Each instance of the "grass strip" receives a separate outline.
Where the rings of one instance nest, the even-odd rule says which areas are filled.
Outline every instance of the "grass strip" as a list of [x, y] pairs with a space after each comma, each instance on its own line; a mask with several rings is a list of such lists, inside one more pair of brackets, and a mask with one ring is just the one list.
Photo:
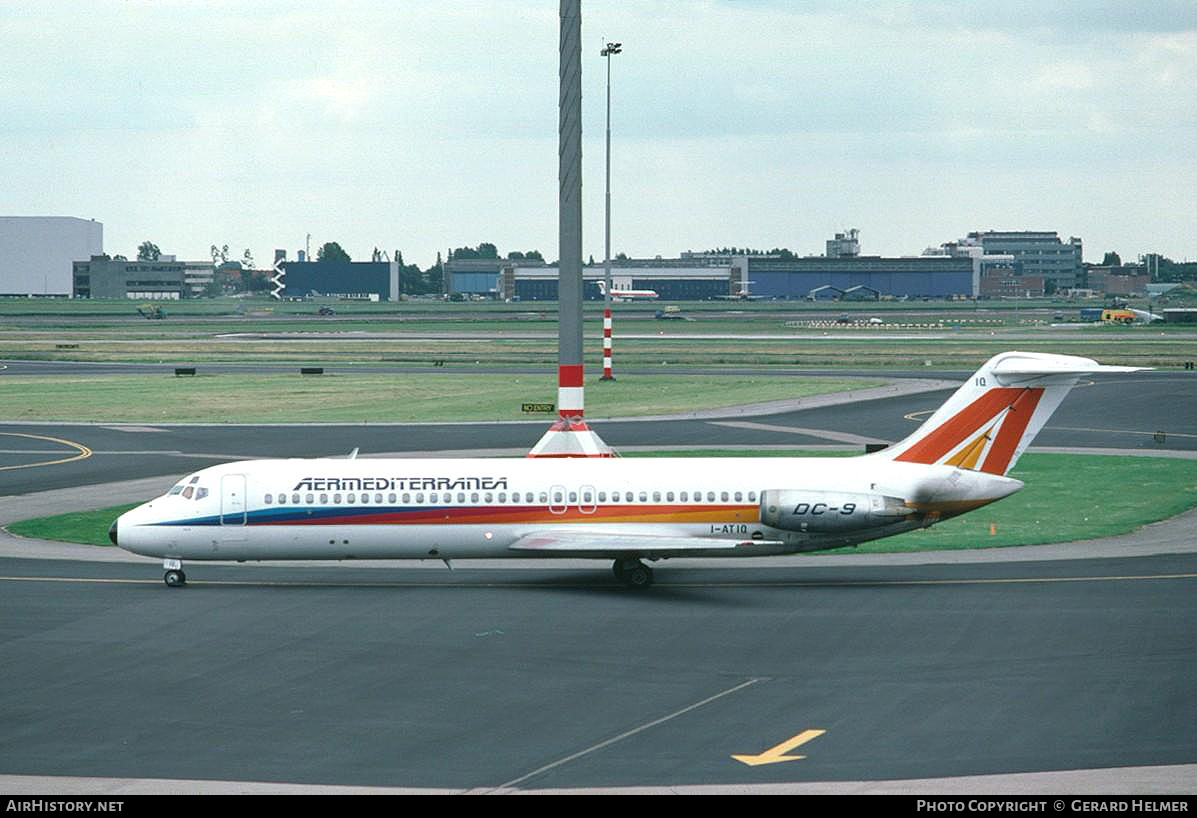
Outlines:
[[[159, 423], [182, 422], [224, 423], [466, 421], [537, 419], [538, 415], [522, 413], [523, 403], [556, 404], [556, 387], [554, 375], [393, 374], [304, 376], [296, 374], [202, 375], [191, 377], [128, 375], [37, 376], [4, 378], [0, 396], [0, 419], [83, 422]], [[587, 416], [593, 418], [666, 414], [833, 393], [882, 385], [880, 380], [785, 377], [695, 376], [664, 375], [627, 377], [610, 384], [593, 381], [587, 391]]]

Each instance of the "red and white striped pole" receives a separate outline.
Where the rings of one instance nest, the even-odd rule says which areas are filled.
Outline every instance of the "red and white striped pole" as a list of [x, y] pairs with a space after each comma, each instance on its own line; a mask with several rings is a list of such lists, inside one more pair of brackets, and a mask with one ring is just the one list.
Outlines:
[[604, 310], [603, 325], [603, 373], [600, 380], [607, 381], [615, 380], [612, 371], [612, 315], [609, 307]]
[[581, 420], [583, 416], [584, 394], [584, 367], [580, 365], [559, 365], [558, 412], [560, 419], [568, 421]]

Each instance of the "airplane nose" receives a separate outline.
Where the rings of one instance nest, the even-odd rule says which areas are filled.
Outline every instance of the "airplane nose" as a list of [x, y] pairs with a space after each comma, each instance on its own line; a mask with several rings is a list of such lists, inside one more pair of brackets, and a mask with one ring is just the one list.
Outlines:
[[108, 536], [113, 545], [119, 545], [117, 537], [118, 530], [117, 525], [117, 521], [114, 520], [110, 527], [108, 531]]

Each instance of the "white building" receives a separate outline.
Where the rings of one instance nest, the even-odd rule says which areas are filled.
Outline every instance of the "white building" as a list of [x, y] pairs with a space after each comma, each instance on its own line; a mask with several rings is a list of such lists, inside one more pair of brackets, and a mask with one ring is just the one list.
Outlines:
[[73, 262], [90, 260], [91, 256], [103, 254], [103, 225], [97, 221], [71, 217], [0, 216], [0, 295], [42, 295], [71, 296], [73, 288]]

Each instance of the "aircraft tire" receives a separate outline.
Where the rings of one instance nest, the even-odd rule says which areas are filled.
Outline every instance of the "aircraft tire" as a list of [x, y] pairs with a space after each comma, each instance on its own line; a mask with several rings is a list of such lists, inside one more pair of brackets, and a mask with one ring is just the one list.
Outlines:
[[653, 570], [639, 561], [633, 564], [624, 567], [623, 572], [622, 580], [628, 587], [636, 589], [642, 589], [651, 586], [653, 582]]
[[164, 572], [164, 583], [169, 587], [183, 587], [186, 583], [186, 577], [184, 572], [180, 570], [172, 570]]

